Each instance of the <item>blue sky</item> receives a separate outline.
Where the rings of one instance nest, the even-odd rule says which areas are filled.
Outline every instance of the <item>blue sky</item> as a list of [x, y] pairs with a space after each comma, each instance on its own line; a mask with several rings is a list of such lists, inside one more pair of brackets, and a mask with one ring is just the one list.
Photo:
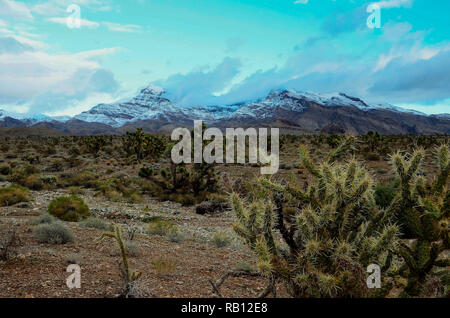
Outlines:
[[[372, 102], [386, 102], [430, 113], [450, 113], [450, 29], [447, 15], [450, 10], [450, 0], [391, 0], [375, 1], [351, 0], [110, 0], [0, 0], [0, 109], [27, 114], [72, 115], [82, 112], [101, 102], [112, 102], [132, 96], [141, 88], [151, 83], [164, 87], [171, 99], [185, 106], [204, 104], [226, 104], [264, 97], [271, 89], [286, 88], [323, 93], [342, 92], [360, 97]], [[73, 3], [81, 9], [81, 28], [67, 27], [68, 8]], [[367, 26], [369, 4], [377, 4], [380, 9], [381, 27], [372, 29]]]

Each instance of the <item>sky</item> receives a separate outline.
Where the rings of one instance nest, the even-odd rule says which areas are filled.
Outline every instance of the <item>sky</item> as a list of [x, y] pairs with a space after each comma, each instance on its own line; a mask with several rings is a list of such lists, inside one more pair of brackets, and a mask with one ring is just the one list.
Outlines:
[[[448, 18], [450, 0], [391, 0], [375, 1], [353, 0], [64, 0], [0, 0], [0, 109], [32, 116], [42, 114], [51, 116], [76, 115], [100, 103], [109, 103], [132, 97], [146, 85], [155, 84], [164, 88], [171, 100], [186, 107], [198, 105], [223, 105], [265, 97], [272, 89], [291, 89], [321, 93], [342, 92], [362, 98], [368, 102], [387, 103], [428, 113], [450, 113], [450, 25]], [[76, 22], [78, 8], [80, 13], [79, 28]]]

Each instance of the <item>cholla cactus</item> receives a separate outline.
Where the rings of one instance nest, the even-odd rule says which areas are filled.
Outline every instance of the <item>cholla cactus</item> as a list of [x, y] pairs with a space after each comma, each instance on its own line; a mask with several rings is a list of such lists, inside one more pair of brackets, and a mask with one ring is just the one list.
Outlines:
[[403, 257], [405, 264], [399, 272], [408, 279], [407, 285], [404, 290], [402, 296], [415, 296], [420, 295], [427, 280], [433, 272], [435, 266], [440, 267], [446, 267], [450, 266], [448, 251], [450, 247], [449, 228], [450, 200], [450, 192], [447, 187], [450, 170], [450, 156], [448, 146], [444, 145], [437, 149], [436, 157], [439, 168], [438, 177], [434, 180], [427, 180], [418, 174], [419, 169], [423, 161], [425, 155], [423, 150], [417, 150], [409, 157], [397, 153], [392, 158], [394, 168], [401, 182], [401, 189], [391, 206], [391, 210], [398, 219], [404, 233], [403, 238], [415, 240], [411, 245], [401, 244], [398, 253]]
[[121, 230], [118, 225], [114, 224], [114, 232], [109, 232], [103, 233], [99, 240], [100, 241], [107, 237], [114, 238], [116, 241], [122, 258], [121, 269], [122, 276], [124, 277], [125, 283], [125, 289], [121, 296], [125, 297], [129, 297], [134, 283], [141, 277], [141, 273], [137, 271], [130, 271], [129, 267], [128, 260], [125, 243], [123, 239]]
[[310, 160], [306, 149], [301, 148], [301, 161], [314, 179], [306, 191], [302, 190], [292, 182], [284, 185], [275, 183], [266, 178], [260, 179], [254, 189], [249, 203], [245, 202], [236, 194], [232, 194], [232, 205], [238, 221], [234, 226], [235, 232], [244, 239], [257, 256], [259, 271], [271, 281], [282, 281], [292, 297], [363, 297], [371, 295], [371, 291], [367, 288], [365, 274], [368, 264], [377, 264], [385, 271], [389, 268], [398, 240], [399, 230], [396, 225], [392, 225], [376, 205], [373, 196], [371, 176], [353, 159], [345, 165], [335, 163], [336, 159], [346, 152], [350, 144], [348, 140], [332, 154], [327, 162], [317, 166]]

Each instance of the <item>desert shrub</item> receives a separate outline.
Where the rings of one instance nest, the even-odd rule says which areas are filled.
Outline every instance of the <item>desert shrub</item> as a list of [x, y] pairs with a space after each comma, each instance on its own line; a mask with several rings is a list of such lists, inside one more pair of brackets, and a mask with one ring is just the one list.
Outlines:
[[0, 189], [0, 206], [9, 206], [14, 205], [21, 202], [27, 202], [30, 200], [30, 196], [28, 191], [27, 189], [20, 186], [14, 185], [11, 186], [7, 188]]
[[41, 180], [39, 175], [35, 174], [36, 175], [31, 175], [26, 177], [21, 183], [21, 185], [22, 185], [28, 188], [28, 189], [38, 191], [43, 189], [45, 185], [43, 181]]
[[28, 176], [35, 175], [39, 173], [40, 173], [40, 169], [30, 165], [27, 165], [26, 167], [13, 169], [13, 171], [8, 175], [7, 179], [8, 181], [22, 185], [24, 184]]
[[147, 178], [151, 177], [155, 174], [155, 170], [153, 168], [149, 167], [142, 167], [139, 171], [138, 175], [143, 178]]
[[175, 262], [170, 260], [166, 260], [159, 258], [157, 259], [152, 260], [152, 265], [158, 276], [164, 276], [169, 274], [175, 271], [177, 266]]
[[47, 224], [51, 224], [57, 222], [57, 219], [50, 215], [46, 214], [30, 220], [29, 223], [29, 224], [34, 225]]
[[69, 186], [79, 186], [89, 188], [95, 187], [97, 184], [98, 176], [88, 171], [84, 171], [70, 176], [66, 179], [66, 185]]
[[375, 195], [374, 193], [375, 200], [378, 206], [382, 208], [387, 208], [391, 204], [394, 199], [399, 187], [399, 180], [396, 180], [384, 183], [380, 183], [375, 186]]
[[140, 253], [140, 248], [138, 244], [132, 241], [128, 240], [125, 241], [125, 242], [127, 254], [132, 257], [138, 256]]
[[1, 229], [0, 227], [0, 261], [6, 261], [12, 257], [13, 255], [17, 254], [17, 252], [16, 248], [18, 247], [19, 243], [19, 239], [16, 233], [15, 229], [7, 229], [2, 227]]
[[234, 267], [234, 271], [241, 272], [253, 272], [256, 270], [251, 265], [245, 262], [240, 262]]
[[84, 227], [91, 228], [93, 228], [108, 231], [113, 231], [114, 229], [112, 225], [97, 218], [93, 217], [90, 217], [80, 222], [80, 225]]
[[178, 230], [178, 227], [171, 221], [166, 219], [160, 218], [156, 218], [152, 220], [151, 220], [148, 227], [148, 233], [154, 235], [165, 236], [169, 234]]
[[211, 241], [216, 247], [221, 248], [229, 246], [231, 243], [231, 238], [226, 232], [222, 231], [219, 231], [214, 233], [211, 239]]
[[130, 203], [137, 203], [142, 202], [142, 197], [133, 181], [129, 178], [125, 177], [120, 178], [114, 177], [99, 181], [96, 186], [97, 195], [101, 195], [107, 198], [112, 201], [124, 201]]
[[37, 226], [34, 230], [34, 234], [35, 238], [39, 243], [60, 244], [64, 244], [69, 243], [74, 241], [74, 237], [71, 231], [67, 227], [57, 221], [56, 223], [46, 224], [41, 224]]
[[30, 154], [25, 155], [22, 159], [23, 161], [27, 161], [30, 164], [39, 164], [40, 162], [40, 157], [36, 155]]
[[7, 176], [8, 175], [11, 173], [12, 169], [9, 165], [4, 165], [0, 166], [0, 174]]
[[65, 196], [59, 197], [51, 201], [48, 207], [49, 214], [56, 217], [61, 220], [66, 221], [73, 222], [77, 222], [88, 217], [90, 215], [89, 208], [82, 199], [74, 195], [70, 196]]
[[178, 243], [182, 242], [185, 238], [185, 235], [179, 231], [173, 231], [168, 234], [167, 233], [167, 237], [171, 242]]
[[45, 185], [48, 185], [53, 186], [57, 184], [57, 177], [53, 176], [42, 175], [41, 174], [40, 179]]
[[70, 195], [84, 195], [85, 193], [85, 191], [80, 188], [81, 187], [72, 186], [68, 188], [67, 191]]
[[53, 155], [57, 153], [56, 148], [53, 146], [48, 146], [46, 147], [42, 149], [41, 148], [41, 153], [48, 156]]

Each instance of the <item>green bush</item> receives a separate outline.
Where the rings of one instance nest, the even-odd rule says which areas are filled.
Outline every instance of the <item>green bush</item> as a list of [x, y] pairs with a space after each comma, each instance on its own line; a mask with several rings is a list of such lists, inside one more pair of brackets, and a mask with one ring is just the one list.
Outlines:
[[138, 175], [142, 178], [148, 178], [154, 175], [155, 174], [155, 170], [153, 168], [147, 167], [142, 167], [139, 171]]
[[214, 233], [214, 234], [211, 240], [211, 241], [216, 247], [221, 248], [229, 246], [231, 242], [231, 238], [226, 232], [221, 231]]
[[6, 165], [2, 165], [4, 166], [0, 166], [0, 174], [5, 175], [5, 176], [10, 174], [12, 170], [10, 166]]
[[71, 196], [65, 196], [59, 197], [51, 201], [48, 207], [49, 214], [56, 217], [61, 220], [71, 222], [77, 222], [88, 217], [90, 214], [89, 209], [82, 199], [77, 196], [73, 195]]
[[81, 226], [89, 228], [93, 228], [112, 232], [114, 229], [114, 227], [112, 225], [97, 218], [91, 217], [88, 218], [80, 223]]
[[26, 177], [21, 184], [22, 185], [30, 189], [31, 190], [39, 191], [43, 189], [45, 185], [43, 181], [41, 180], [39, 175], [35, 174]]
[[62, 224], [58, 222], [55, 223], [38, 225], [34, 230], [34, 235], [36, 239], [39, 243], [60, 244], [64, 244], [69, 243], [74, 241], [74, 236], [68, 228]]
[[49, 224], [51, 224], [57, 222], [57, 219], [50, 215], [46, 214], [45, 214], [31, 220], [28, 222], [32, 225]]
[[178, 228], [174, 223], [169, 220], [160, 218], [154, 218], [150, 223], [148, 229], [148, 233], [154, 235], [166, 236], [167, 235], [178, 230]]
[[393, 200], [394, 199], [399, 187], [399, 182], [398, 180], [394, 180], [394, 181], [383, 183], [376, 184], [374, 198], [375, 196], [375, 201], [380, 208], [385, 208], [389, 207], [389, 206]]
[[0, 189], [0, 206], [11, 206], [21, 202], [26, 202], [30, 200], [30, 198], [29, 193], [27, 189], [20, 186], [14, 185], [11, 186], [7, 188]]

